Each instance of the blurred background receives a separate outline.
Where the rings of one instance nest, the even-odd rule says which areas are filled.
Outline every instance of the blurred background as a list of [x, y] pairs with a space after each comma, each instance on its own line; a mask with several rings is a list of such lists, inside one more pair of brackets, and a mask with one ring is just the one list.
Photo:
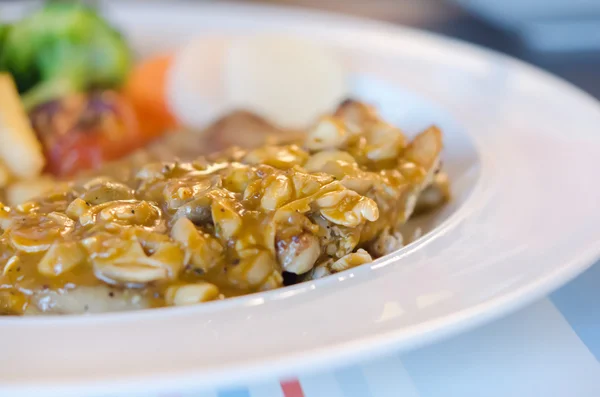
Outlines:
[[265, 3], [306, 7], [372, 18], [422, 29], [457, 38], [502, 52], [536, 65], [568, 80], [600, 99], [600, 0], [246, 0], [246, 2]]
[[[36, 161], [29, 174], [23, 175], [20, 158], [9, 166], [5, 157], [0, 161], [0, 189], [9, 185], [8, 192], [30, 192], [29, 186], [53, 187], [55, 177], [71, 176], [86, 170], [96, 170], [109, 163], [132, 156], [140, 164], [153, 160], [195, 157], [201, 153], [216, 151], [241, 142], [241, 135], [258, 139], [257, 144], [269, 133], [268, 123], [290, 130], [302, 130], [346, 96], [346, 81], [341, 63], [332, 54], [295, 42], [227, 40], [208, 37], [185, 38], [185, 45], [176, 34], [177, 49], [159, 32], [160, 46], [155, 39], [145, 41], [147, 49], [135, 47], [135, 37], [117, 35], [120, 28], [102, 16], [102, 3], [120, 4], [134, 2], [139, 10], [155, 2], [168, 9], [176, 3], [213, 3], [235, 0], [60, 0], [72, 3], [66, 7], [49, 2], [42, 8], [39, 3], [47, 0], [0, 0], [0, 75], [0, 99], [12, 98], [14, 106], [23, 108], [24, 125], [34, 127], [18, 133], [31, 136], [29, 149]], [[359, 16], [438, 33], [502, 52], [538, 66], [573, 83], [600, 99], [600, 0], [236, 0], [243, 3], [261, 3], [292, 7], [301, 7]], [[303, 60], [317, 58], [324, 69], [301, 67]], [[195, 139], [183, 134], [167, 134], [176, 131], [196, 132], [203, 138]], [[21, 202], [24, 196], [16, 193], [9, 204]], [[239, 134], [240, 125], [256, 132]], [[304, 90], [305, 82], [321, 90]], [[300, 87], [290, 96], [291, 82]], [[64, 24], [55, 24], [56, 15], [60, 15]], [[79, 3], [87, 3], [98, 7], [83, 7]], [[145, 154], [134, 156], [139, 149]]]

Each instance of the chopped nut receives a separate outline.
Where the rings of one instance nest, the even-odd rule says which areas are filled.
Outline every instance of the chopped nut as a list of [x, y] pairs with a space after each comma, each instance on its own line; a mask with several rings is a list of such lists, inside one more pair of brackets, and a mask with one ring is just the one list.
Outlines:
[[279, 288], [283, 285], [283, 276], [278, 272], [273, 272], [259, 288], [260, 291], [266, 291], [274, 289]]
[[20, 265], [21, 261], [19, 257], [15, 255], [12, 255], [7, 261], [4, 267], [3, 271], [3, 275], [6, 275], [11, 271]]
[[217, 236], [226, 240], [233, 238], [239, 231], [242, 225], [242, 220], [240, 215], [235, 210], [232, 202], [225, 198], [215, 198], [211, 207], [212, 220], [217, 228]]
[[[87, 249], [96, 273], [101, 279], [111, 283], [142, 284], [153, 281], [175, 279], [183, 267], [184, 253], [178, 244], [169, 241], [167, 237], [163, 235], [146, 231], [142, 229], [132, 229], [124, 235], [125, 239], [114, 236], [105, 237], [104, 241], [85, 241], [83, 245]], [[106, 253], [107, 246], [112, 248]]]
[[378, 122], [371, 125], [368, 130], [366, 137], [367, 144], [365, 148], [367, 158], [371, 160], [377, 161], [395, 159], [406, 146], [406, 139], [400, 130], [384, 122]]
[[219, 295], [219, 290], [215, 285], [205, 282], [198, 282], [200, 283], [174, 286], [169, 287], [166, 292], [165, 299], [168, 305], [175, 306], [180, 306], [196, 304], [217, 299]]
[[333, 117], [323, 117], [308, 133], [305, 143], [306, 148], [310, 150], [316, 151], [342, 148], [347, 142], [349, 135], [342, 121], [339, 120]]
[[240, 287], [255, 288], [261, 285], [278, 267], [276, 262], [271, 256], [269, 252], [255, 249], [251, 249], [240, 253], [243, 256], [239, 264], [229, 270], [228, 277], [231, 282]]
[[428, 170], [433, 168], [437, 165], [442, 148], [442, 142], [441, 131], [436, 127], [430, 127], [430, 128], [422, 132], [414, 138], [414, 139], [408, 146], [404, 156], [408, 161], [411, 161], [423, 167]]
[[261, 205], [263, 209], [270, 211], [274, 211], [290, 200], [292, 196], [292, 187], [288, 178], [283, 175], [271, 175], [264, 180], [264, 193], [261, 199]]
[[85, 250], [81, 248], [77, 242], [73, 241], [67, 241], [63, 242], [55, 242], [45, 254], [41, 261], [38, 264], [38, 270], [42, 275], [51, 277], [58, 276], [69, 271], [86, 260], [86, 254]]
[[13, 219], [11, 217], [11, 211], [10, 207], [4, 206], [1, 202], [0, 205], [0, 230], [4, 230], [9, 228], [13, 223]]
[[223, 260], [223, 248], [217, 240], [208, 234], [199, 232], [191, 221], [185, 218], [180, 218], [173, 226], [171, 232], [171, 237], [182, 245], [186, 253], [185, 264], [191, 264], [194, 269], [201, 269], [204, 273], [221, 264]]
[[291, 273], [302, 274], [310, 271], [321, 254], [321, 250], [318, 238], [311, 234], [305, 232], [299, 235], [295, 235], [286, 239], [280, 239], [277, 243], [277, 254], [278, 260], [284, 270]]
[[346, 270], [363, 264], [372, 262], [372, 258], [367, 251], [363, 249], [359, 249], [356, 253], [351, 253], [336, 261], [329, 266], [332, 272], [338, 272]]
[[300, 165], [305, 162], [308, 157], [307, 153], [295, 145], [290, 145], [286, 146], [267, 146], [257, 149], [251, 151], [243, 158], [243, 162], [247, 164], [265, 164], [283, 170], [288, 169], [296, 165]]
[[323, 171], [324, 167], [330, 162], [340, 162], [353, 164], [357, 163], [353, 156], [346, 152], [338, 150], [332, 150], [326, 151], [318, 152], [312, 155], [304, 165], [303, 168], [310, 172], [319, 172]]
[[74, 220], [78, 220], [91, 206], [81, 198], [77, 198], [71, 202], [67, 208], [65, 212], [70, 218]]
[[356, 227], [366, 221], [374, 221], [378, 219], [379, 213], [377, 205], [373, 200], [360, 196], [356, 192], [349, 190], [340, 190], [325, 194], [316, 200], [316, 205], [321, 208], [320, 212], [324, 218], [335, 224], [342, 225], [348, 227]]
[[349, 130], [356, 134], [366, 130], [369, 125], [379, 120], [376, 110], [373, 107], [351, 99], [345, 101], [339, 106], [334, 115], [342, 120]]

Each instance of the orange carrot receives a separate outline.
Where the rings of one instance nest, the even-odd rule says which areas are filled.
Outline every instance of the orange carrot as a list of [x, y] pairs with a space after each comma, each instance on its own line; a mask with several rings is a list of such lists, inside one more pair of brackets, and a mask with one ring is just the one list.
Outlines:
[[168, 54], [165, 54], [144, 60], [133, 68], [123, 89], [123, 94], [129, 101], [135, 110], [138, 117], [141, 133], [151, 139], [160, 135], [166, 130], [176, 126], [176, 119], [170, 111], [167, 102], [166, 91], [167, 73], [172, 61], [172, 55]]

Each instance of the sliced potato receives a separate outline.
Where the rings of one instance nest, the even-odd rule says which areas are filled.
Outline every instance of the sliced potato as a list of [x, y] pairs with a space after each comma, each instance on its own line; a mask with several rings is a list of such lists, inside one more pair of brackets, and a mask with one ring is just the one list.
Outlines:
[[9, 170], [4, 163], [0, 160], [0, 188], [4, 188], [8, 183], [10, 179], [10, 172]]
[[12, 183], [6, 188], [6, 195], [9, 206], [15, 206], [29, 200], [47, 193], [53, 189], [56, 185], [56, 181], [52, 178], [48, 176], [44, 176], [39, 178], [19, 181]]
[[228, 100], [236, 108], [243, 109], [256, 113], [280, 127], [288, 129], [304, 129], [311, 125], [319, 116], [335, 110], [338, 105], [348, 94], [347, 78], [343, 65], [334, 52], [316, 42], [309, 41], [291, 36], [271, 35], [242, 36], [233, 41], [226, 55], [224, 67], [224, 81]]
[[28, 179], [40, 175], [44, 165], [44, 158], [41, 145], [32, 128], [28, 117], [22, 104], [12, 77], [7, 74], [0, 74], [0, 158], [13, 175], [20, 179]]

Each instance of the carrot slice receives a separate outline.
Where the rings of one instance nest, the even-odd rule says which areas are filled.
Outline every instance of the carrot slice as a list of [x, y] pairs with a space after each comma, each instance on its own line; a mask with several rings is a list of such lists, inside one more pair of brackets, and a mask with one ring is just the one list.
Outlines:
[[167, 130], [176, 126], [176, 120], [169, 108], [166, 94], [167, 74], [172, 62], [172, 55], [168, 54], [163, 54], [145, 60], [134, 67], [123, 89], [123, 94], [129, 101], [132, 105], [138, 116], [141, 133], [149, 138], [157, 137]]

